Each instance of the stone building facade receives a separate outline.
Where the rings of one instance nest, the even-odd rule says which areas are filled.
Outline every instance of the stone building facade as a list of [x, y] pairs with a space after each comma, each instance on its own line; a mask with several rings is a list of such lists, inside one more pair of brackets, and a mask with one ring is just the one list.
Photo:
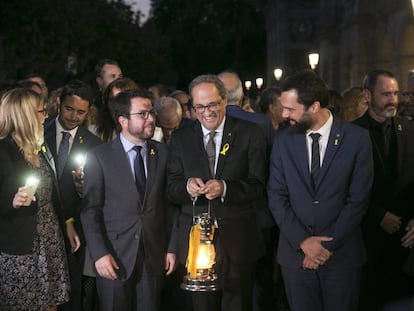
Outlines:
[[268, 0], [266, 6], [267, 50], [267, 82], [274, 81], [273, 72], [274, 68], [283, 68], [284, 76], [296, 70], [309, 67], [307, 56], [310, 52], [318, 52], [320, 56], [319, 64], [316, 70], [330, 87], [340, 92], [349, 87], [360, 85], [365, 74], [370, 70], [380, 68], [392, 71], [399, 78], [401, 91], [405, 89], [408, 72], [414, 69], [414, 11], [410, 0]]

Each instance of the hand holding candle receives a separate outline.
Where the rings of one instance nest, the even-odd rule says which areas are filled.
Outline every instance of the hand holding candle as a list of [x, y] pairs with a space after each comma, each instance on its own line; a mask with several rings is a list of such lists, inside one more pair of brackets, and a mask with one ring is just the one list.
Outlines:
[[77, 167], [76, 171], [72, 171], [73, 180], [77, 191], [80, 194], [84, 193], [83, 192], [83, 180], [84, 174], [83, 170], [85, 163], [86, 159], [86, 155], [84, 154], [77, 154], [75, 157], [75, 161], [77, 165]]
[[19, 188], [17, 193], [15, 195], [12, 203], [14, 208], [18, 208], [22, 206], [29, 206], [32, 202], [36, 200], [34, 196], [40, 181], [39, 179], [33, 176], [30, 176], [26, 181], [25, 186]]

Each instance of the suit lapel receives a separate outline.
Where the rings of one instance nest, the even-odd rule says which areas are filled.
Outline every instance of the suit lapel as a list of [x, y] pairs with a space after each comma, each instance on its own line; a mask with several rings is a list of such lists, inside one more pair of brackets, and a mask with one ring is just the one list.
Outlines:
[[306, 184], [310, 192], [313, 192], [310, 173], [309, 168], [309, 163], [307, 146], [306, 139], [306, 134], [292, 134], [293, 142], [293, 156], [300, 173], [302, 176], [302, 180], [306, 181]]
[[227, 161], [229, 154], [231, 154], [232, 150], [232, 143], [234, 139], [234, 133], [233, 129], [235, 125], [235, 123], [233, 119], [229, 117], [227, 117], [224, 126], [222, 140], [219, 153], [217, 167], [215, 176], [220, 176]]
[[326, 150], [316, 185], [316, 190], [321, 182], [328, 171], [333, 159], [334, 159], [335, 155], [339, 149], [344, 135], [343, 127], [341, 125], [341, 121], [335, 118], [334, 119], [330, 133]]
[[56, 124], [54, 120], [46, 127], [45, 132], [45, 139], [52, 154], [55, 159], [57, 158], [57, 154], [56, 137]]
[[402, 172], [402, 167], [404, 154], [406, 153], [405, 149], [406, 147], [406, 143], [404, 142], [405, 134], [404, 124], [397, 118], [395, 118], [393, 123], [393, 128], [395, 132], [397, 143], [397, 154], [398, 176], [401, 176]]
[[197, 121], [194, 125], [193, 130], [194, 137], [193, 141], [194, 145], [191, 149], [191, 157], [195, 159], [201, 159], [201, 165], [202, 175], [200, 176], [210, 176], [209, 178], [213, 177], [210, 171], [210, 167], [206, 150], [205, 151], [204, 140], [204, 136], [203, 132], [201, 128], [201, 124]]
[[156, 175], [156, 172], [158, 160], [159, 155], [158, 152], [159, 151], [155, 144], [151, 141], [147, 141], [147, 152], [146, 156], [147, 170], [147, 184], [142, 207], [146, 206], [145, 202], [147, 198], [150, 194], [150, 192], [152, 188], [148, 186], [154, 184], [154, 179]]
[[57, 178], [57, 174], [54, 159], [52, 153], [50, 149], [47, 144], [43, 144], [41, 148], [41, 153], [46, 161], [48, 165], [51, 169], [52, 170], [55, 177], [56, 178]]

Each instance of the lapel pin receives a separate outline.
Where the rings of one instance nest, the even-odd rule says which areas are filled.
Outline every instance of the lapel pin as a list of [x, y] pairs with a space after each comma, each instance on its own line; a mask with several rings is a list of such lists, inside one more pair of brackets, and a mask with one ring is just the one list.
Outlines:
[[46, 153], [46, 147], [45, 146], [41, 146], [41, 151], [44, 153]]
[[338, 133], [337, 132], [336, 137], [334, 141], [334, 145], [338, 145], [339, 143], [340, 134]]
[[81, 136], [79, 136], [79, 143], [82, 144], [83, 144], [83, 137]]
[[226, 155], [226, 153], [229, 149], [229, 145], [227, 142], [223, 147], [221, 151], [220, 152], [221, 155]]
[[152, 147], [150, 150], [150, 155], [155, 155], [155, 151]]
[[402, 131], [403, 129], [401, 124], [397, 124], [397, 129], [398, 131]]

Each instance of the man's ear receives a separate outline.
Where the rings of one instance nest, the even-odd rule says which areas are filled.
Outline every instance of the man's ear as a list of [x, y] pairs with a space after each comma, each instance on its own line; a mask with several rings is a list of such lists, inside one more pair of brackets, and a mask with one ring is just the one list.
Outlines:
[[97, 78], [96, 76], [96, 82], [99, 87], [99, 90], [102, 91], [102, 87], [101, 87], [103, 83], [103, 79], [102, 78], [98, 76]]
[[321, 108], [320, 103], [319, 101], [315, 101], [308, 109], [308, 111], [309, 111], [313, 113], [317, 113]]
[[367, 89], [363, 89], [362, 93], [367, 103], [370, 103], [372, 99], [372, 93]]

